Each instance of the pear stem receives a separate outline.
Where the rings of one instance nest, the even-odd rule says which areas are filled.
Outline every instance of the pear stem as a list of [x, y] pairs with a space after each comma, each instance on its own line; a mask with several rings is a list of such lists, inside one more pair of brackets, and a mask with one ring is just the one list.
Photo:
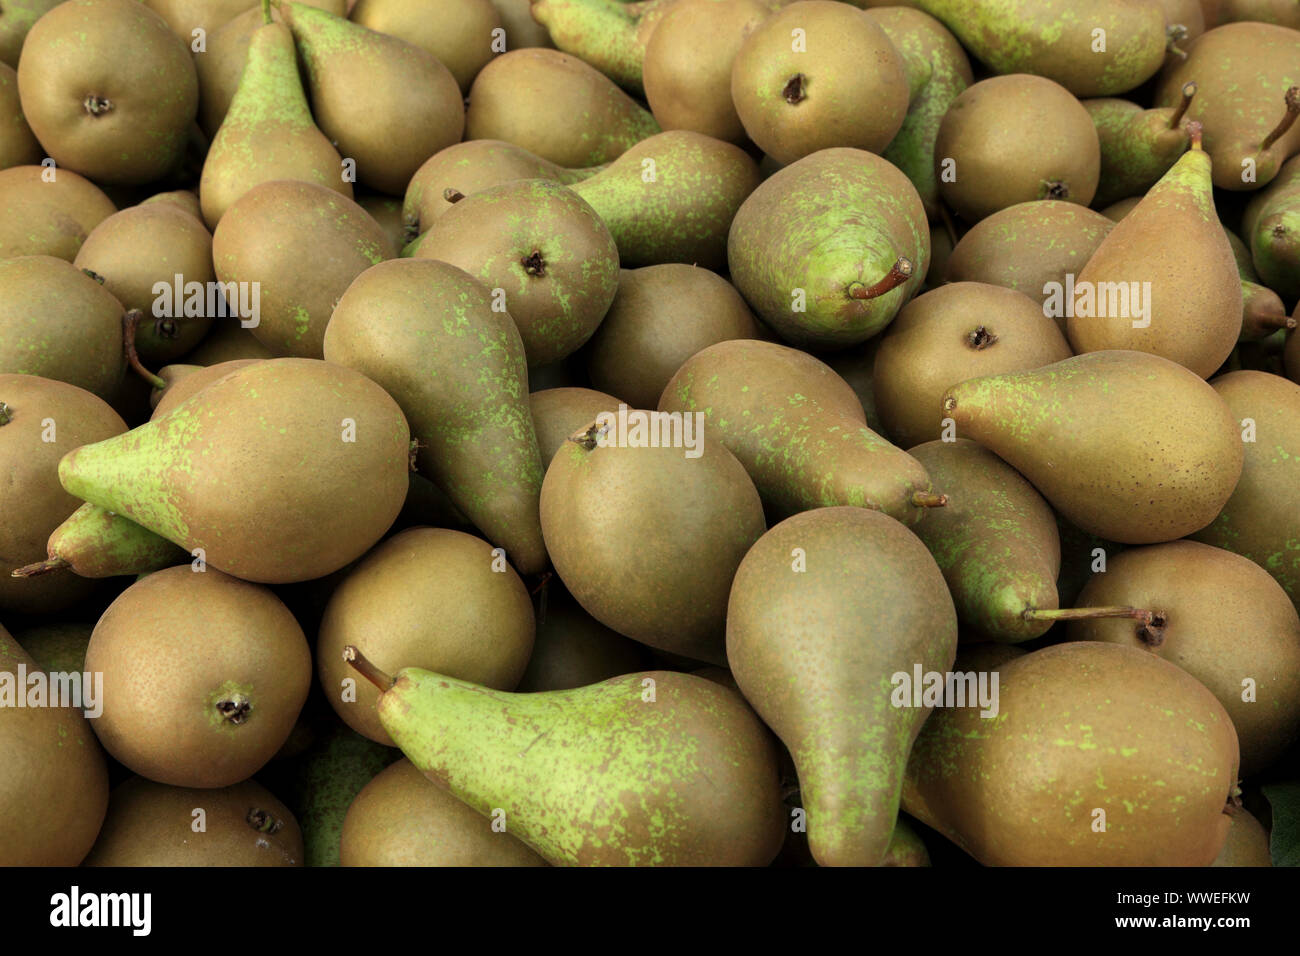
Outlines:
[[1184, 24], [1169, 24], [1166, 29], [1166, 50], [1182, 60], [1187, 60], [1188, 53], [1177, 45], [1186, 39], [1189, 31]]
[[864, 286], [861, 282], [854, 282], [849, 285], [848, 292], [850, 298], [861, 300], [869, 300], [882, 296], [907, 281], [913, 274], [915, 268], [911, 260], [905, 257], [899, 257], [885, 276], [875, 284], [869, 287]]
[[1186, 129], [1188, 135], [1190, 146], [1190, 150], [1197, 151], [1203, 151], [1203, 129], [1202, 124], [1198, 121], [1193, 120], [1188, 122]]
[[382, 693], [393, 687], [395, 680], [378, 668], [363, 655], [354, 645], [347, 645], [343, 650], [343, 659], [350, 663], [352, 667], [373, 683]]
[[1291, 330], [1296, 328], [1298, 323], [1296, 317], [1278, 313], [1255, 314], [1252, 318], [1254, 323], [1261, 328], [1274, 330], [1283, 329]]
[[948, 495], [939, 493], [920, 491], [914, 491], [910, 497], [910, 502], [914, 507], [923, 508], [929, 508], [942, 507], [946, 506], [948, 499]]
[[1261, 144], [1259, 152], [1267, 151], [1275, 142], [1288, 132], [1300, 114], [1300, 87], [1292, 87], [1287, 90], [1285, 95], [1286, 113], [1275, 129], [1269, 134]]
[[10, 573], [13, 578], [26, 578], [40, 576], [60, 569], [69, 567], [70, 563], [62, 558], [55, 556], [43, 561], [17, 568]]
[[0, 400], [0, 427], [9, 424], [12, 420], [12, 409], [4, 402]]
[[123, 345], [126, 359], [133, 370], [154, 388], [161, 391], [167, 387], [167, 382], [157, 375], [144, 368], [140, 360], [136, 349], [135, 338], [140, 322], [143, 317], [143, 311], [136, 309], [131, 309], [125, 315], [123, 321]]
[[1156, 618], [1152, 611], [1128, 606], [1107, 606], [1105, 607], [1062, 609], [1044, 609], [1026, 608], [1021, 615], [1022, 619], [1029, 621], [1058, 621], [1118, 618], [1130, 618], [1149, 624]]
[[606, 426], [594, 421], [591, 425], [567, 437], [567, 441], [573, 442], [587, 451], [593, 450], [598, 445], [598, 438]]
[[273, 22], [271, 11], [271, 4], [270, 0], [261, 0], [261, 7], [264, 24], [269, 24]]
[[1168, 126], [1171, 130], [1176, 129], [1183, 118], [1193, 99], [1198, 89], [1197, 84], [1193, 81], [1185, 84], [1182, 88], [1182, 97], [1171, 117]]

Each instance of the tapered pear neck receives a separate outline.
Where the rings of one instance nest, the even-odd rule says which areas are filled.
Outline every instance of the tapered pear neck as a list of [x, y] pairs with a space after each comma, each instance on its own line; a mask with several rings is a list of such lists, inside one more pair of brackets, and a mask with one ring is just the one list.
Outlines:
[[353, 645], [346, 645], [342, 652], [343, 658], [355, 669], [374, 684], [382, 692], [386, 692], [394, 685], [395, 679], [378, 668], [370, 661]]

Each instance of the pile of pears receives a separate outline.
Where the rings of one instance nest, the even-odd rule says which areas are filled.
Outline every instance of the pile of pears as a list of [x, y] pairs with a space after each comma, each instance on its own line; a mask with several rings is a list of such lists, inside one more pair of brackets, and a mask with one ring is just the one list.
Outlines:
[[1092, 0], [1085, 18], [1071, 0], [440, 0], [179, 0], [5, 0], [0, 28], [0, 865], [119, 866], [1266, 866], [1290, 852], [1269, 793], [1300, 775], [1300, 13], [1268, 0]]

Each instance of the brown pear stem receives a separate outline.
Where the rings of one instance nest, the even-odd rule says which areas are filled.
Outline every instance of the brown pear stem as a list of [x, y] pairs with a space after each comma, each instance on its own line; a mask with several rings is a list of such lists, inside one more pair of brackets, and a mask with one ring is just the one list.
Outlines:
[[1263, 313], [1253, 315], [1253, 322], [1261, 328], [1274, 330], [1283, 329], [1291, 330], [1296, 328], [1298, 323], [1296, 317], [1275, 313]]
[[354, 645], [347, 645], [343, 650], [343, 659], [370, 681], [382, 692], [388, 691], [396, 681], [378, 668], [363, 655]]
[[1285, 95], [1286, 113], [1275, 129], [1266, 137], [1259, 148], [1259, 152], [1267, 151], [1275, 142], [1288, 132], [1300, 114], [1300, 87], [1292, 87], [1287, 90]]
[[17, 568], [10, 573], [13, 578], [28, 578], [43, 575], [70, 566], [70, 562], [56, 556], [43, 561]]
[[1169, 122], [1168, 128], [1172, 130], [1177, 128], [1193, 100], [1198, 88], [1196, 83], [1192, 81], [1185, 84], [1182, 88], [1182, 98], [1173, 113]]
[[914, 266], [911, 260], [905, 257], [899, 257], [885, 276], [875, 284], [869, 287], [864, 286], [861, 282], [855, 282], [850, 284], [848, 291], [849, 297], [860, 300], [869, 300], [882, 296], [905, 282], [913, 275]]
[[442, 194], [445, 201], [452, 204], [457, 203], [465, 198], [465, 195], [460, 191], [452, 187], [448, 187], [444, 189]]
[[123, 344], [126, 360], [132, 369], [155, 389], [162, 390], [167, 387], [167, 382], [157, 375], [144, 368], [140, 360], [136, 349], [135, 338], [143, 313], [137, 309], [131, 309], [125, 315], [123, 321]]
[[948, 495], [938, 493], [922, 491], [914, 491], [910, 497], [910, 502], [914, 507], [923, 508], [933, 508], [946, 506], [948, 499]]
[[530, 595], [536, 595], [547, 587], [553, 575], [552, 571], [545, 571], [540, 574], [537, 584], [530, 590]]
[[1155, 616], [1152, 611], [1126, 606], [1107, 606], [1105, 607], [1062, 609], [1041, 609], [1027, 608], [1022, 613], [1022, 619], [1029, 621], [1060, 621], [1117, 618], [1126, 618], [1138, 620], [1150, 625]]
[[1190, 144], [1189, 149], [1195, 151], [1203, 151], [1203, 129], [1202, 124], [1198, 121], [1193, 120], [1188, 122], [1186, 128]]

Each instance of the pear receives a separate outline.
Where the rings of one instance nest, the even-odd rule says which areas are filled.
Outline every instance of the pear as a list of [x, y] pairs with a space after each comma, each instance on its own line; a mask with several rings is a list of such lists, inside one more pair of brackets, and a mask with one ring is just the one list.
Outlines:
[[512, 50], [526, 48], [555, 48], [547, 29], [531, 16], [530, 0], [491, 0], [493, 6], [501, 18], [506, 35], [507, 48]]
[[[494, 56], [494, 42], [504, 22], [490, 0], [443, 0], [430, 6], [426, 0], [357, 0], [347, 15], [351, 21], [373, 31], [398, 38], [423, 49], [437, 59], [451, 72], [463, 94], [468, 92], [475, 76]], [[507, 46], [510, 50], [523, 45], [507, 38]]]
[[1208, 379], [1230, 354], [1241, 332], [1243, 308], [1242, 289], [1232, 251], [1216, 213], [1212, 193], [1210, 156], [1201, 148], [1199, 124], [1188, 124], [1192, 145], [1128, 215], [1110, 231], [1079, 274], [1067, 326], [1071, 346], [1080, 353], [1106, 349], [1138, 350], [1167, 358]]
[[921, 463], [949, 500], [943, 509], [936, 509], [917, 525], [916, 532], [933, 555], [948, 584], [961, 624], [972, 632], [970, 639], [1017, 642], [1039, 637], [1052, 625], [1052, 620], [1026, 617], [1025, 611], [1058, 608], [1056, 581], [1061, 565], [1060, 542], [1055, 517], [1050, 507], [1027, 481], [1001, 459], [972, 441], [960, 439], [954, 442], [931, 441], [908, 450]]
[[351, 182], [346, 179], [338, 151], [314, 124], [298, 73], [293, 36], [284, 24], [270, 22], [268, 15], [265, 24], [255, 31], [249, 41], [246, 64], [230, 106], [212, 142], [201, 172], [200, 195], [203, 216], [209, 228], [214, 230], [226, 210], [255, 185], [272, 180], [295, 179], [324, 186], [349, 198], [354, 194]]
[[[778, 163], [788, 164], [820, 150], [833, 147], [850, 147], [880, 153], [900, 130], [908, 111], [910, 88], [906, 62], [881, 26], [851, 5], [827, 0], [798, 0], [772, 14], [753, 29], [736, 53], [731, 74], [731, 92], [738, 117], [750, 138]], [[871, 63], [869, 70], [855, 68], [862, 63]]]
[[16, 70], [0, 61], [0, 171], [11, 167], [39, 163], [45, 154], [36, 139], [23, 115], [18, 91]]
[[375, 265], [356, 278], [340, 300], [325, 332], [324, 351], [327, 361], [359, 371], [388, 388], [407, 415], [419, 445], [418, 466], [484, 534], [522, 574], [541, 573], [547, 562], [537, 510], [543, 471], [527, 402], [528, 380], [522, 340], [508, 312], [494, 310], [490, 290], [462, 270], [434, 260], [399, 259]]
[[10, 0], [4, 5], [3, 14], [0, 18], [0, 62], [16, 69], [24, 39], [37, 19], [59, 4], [62, 0]]
[[577, 688], [645, 669], [648, 656], [645, 646], [622, 636], [594, 619], [553, 579], [547, 583], [537, 618], [536, 642], [526, 670], [517, 687], [517, 691], [530, 693]]
[[355, 161], [358, 181], [388, 194], [401, 195], [418, 166], [441, 149], [460, 141], [464, 128], [464, 106], [460, 89], [450, 71], [432, 54], [404, 40], [371, 30], [302, 3], [280, 3], [280, 10], [286, 17], [307, 70], [312, 111], [320, 127], [345, 157]]
[[1182, 90], [1182, 98], [1176, 106], [1146, 110], [1128, 100], [1109, 98], [1085, 100], [1082, 104], [1090, 115], [1097, 130], [1101, 152], [1100, 181], [1092, 203], [1103, 207], [1124, 198], [1143, 194], [1163, 176], [1189, 145], [1189, 137], [1182, 121], [1196, 93], [1196, 83], [1188, 82]]
[[172, 171], [181, 162], [198, 106], [198, 83], [187, 44], [174, 34], [163, 19], [137, 0], [83, 0], [63, 4], [40, 18], [27, 35], [17, 69], [23, 112], [37, 138], [57, 163], [101, 183], [136, 184], [152, 182]]
[[[0, 625], [0, 686], [5, 699], [0, 715], [0, 866], [76, 866], [86, 857], [103, 823], [108, 802], [108, 775], [103, 754], [84, 714], [73, 706], [31, 706], [26, 676], [42, 669]], [[16, 706], [16, 695], [24, 695], [24, 706]]]
[[[1014, 289], [1041, 303], [1052, 295], [1052, 290], [1062, 288], [1068, 275], [1078, 274], [1113, 227], [1113, 222], [1103, 215], [1075, 203], [1058, 200], [1034, 200], [1013, 205], [997, 212], [975, 224], [955, 245], [942, 275], [949, 282], [982, 282]], [[1064, 333], [1065, 315], [1053, 316]]]
[[703, 678], [666, 671], [640, 672], [580, 688], [525, 695], [497, 691], [417, 668], [403, 668], [394, 678], [380, 672], [352, 647], [353, 664], [383, 691], [378, 710], [385, 727], [415, 767], [481, 814], [503, 820], [507, 832], [556, 865], [655, 865], [766, 866], [780, 849], [784, 830], [776, 753], [769, 734], [738, 693]]
[[556, 362], [573, 353], [588, 340], [606, 314], [618, 288], [619, 254], [612, 234], [586, 200], [558, 183], [536, 179], [501, 183], [461, 200], [425, 233], [414, 258], [437, 259], [465, 270], [495, 291], [517, 325], [530, 367]]
[[1236, 812], [1230, 815], [1230, 827], [1227, 839], [1222, 850], [1210, 866], [1217, 867], [1271, 867], [1270, 844], [1270, 835], [1255, 817], [1245, 810], [1238, 808]]
[[[1031, 73], [1049, 78], [1079, 97], [1111, 96], [1131, 90], [1150, 78], [1164, 62], [1166, 45], [1165, 12], [1159, 0], [1095, 0], [1082, 17], [1070, 0], [1006, 0], [997, 4], [982, 0], [912, 0], [912, 5], [944, 22], [972, 55], [998, 74]], [[1103, 49], [1097, 49], [1098, 30], [1107, 38]]]
[[1142, 544], [1169, 541], [1192, 533], [1210, 524], [1231, 495], [1242, 472], [1243, 450], [1231, 412], [1215, 391], [1195, 374], [1168, 360], [1142, 352], [1107, 350], [1073, 357], [1046, 367], [969, 380], [952, 387], [944, 398], [944, 411], [955, 420], [959, 435], [978, 441], [1028, 478], [1061, 515], [1084, 531], [1121, 543]]
[[568, 438], [594, 421], [603, 412], [616, 413], [621, 401], [610, 395], [590, 389], [573, 387], [558, 387], [531, 392], [529, 396], [530, 409], [544, 468], [548, 467], [556, 454], [565, 444]]
[[31, 577], [67, 567], [81, 577], [96, 578], [149, 573], [189, 559], [187, 554], [172, 543], [135, 523], [95, 505], [84, 503], [52, 532], [47, 544], [48, 559], [13, 571], [13, 577]]
[[261, 361], [219, 380], [167, 414], [118, 437], [79, 448], [67, 454], [59, 464], [59, 479], [71, 493], [127, 518], [194, 553], [200, 551], [207, 564], [250, 581], [280, 583], [313, 579], [337, 570], [367, 551], [391, 525], [406, 494], [410, 433], [399, 407], [378, 385], [353, 370], [305, 358]]
[[898, 703], [896, 674], [914, 670], [944, 672], [953, 664], [958, 621], [941, 572], [923, 544], [901, 524], [885, 515], [857, 508], [829, 508], [805, 512], [776, 525], [748, 552], [735, 577], [727, 614], [727, 657], [738, 685], [763, 719], [789, 747], [798, 771], [812, 854], [821, 866], [875, 866], [883, 861], [895, 826], [902, 775], [911, 746], [931, 708]]
[[465, 133], [467, 138], [506, 140], [562, 167], [594, 166], [615, 159], [634, 144], [661, 130], [654, 117], [603, 75], [580, 59], [552, 49], [518, 49], [499, 55], [481, 70], [470, 91]]
[[513, 690], [526, 667], [533, 645], [535, 622], [528, 591], [516, 573], [481, 538], [448, 529], [410, 528], [382, 543], [351, 569], [333, 590], [320, 625], [316, 656], [321, 684], [332, 707], [351, 728], [377, 742], [393, 746], [375, 710], [379, 695], [368, 683], [355, 687], [355, 673], [342, 658], [342, 648], [362, 641], [378, 667], [398, 660], [498, 689]]
[[660, 23], [675, 4], [674, 0], [642, 0], [638, 3], [619, 0], [537, 0], [530, 6], [533, 19], [543, 25], [557, 48], [587, 62], [631, 93], [640, 94], [643, 89], [643, 64], [650, 39]]
[[160, 15], [176, 35], [188, 43], [193, 39], [196, 30], [208, 35], [253, 6], [254, 0], [143, 0], [144, 5]]
[[335, 853], [339, 864], [346, 866], [474, 866], [546, 866], [546, 861], [508, 832], [494, 829], [493, 822], [426, 777], [409, 760], [401, 759], [374, 776], [360, 791], [347, 809]]
[[586, 348], [587, 370], [595, 387], [616, 395], [634, 407], [656, 407], [668, 381], [687, 359], [701, 350], [720, 341], [758, 338], [760, 334], [756, 321], [739, 293], [725, 280], [709, 270], [685, 264], [673, 263], [622, 271], [613, 302]]
[[588, 202], [608, 227], [615, 240], [623, 266], [630, 267], [676, 262], [691, 263], [721, 272], [726, 263], [728, 229], [741, 206], [758, 185], [760, 177], [755, 162], [740, 148], [684, 129], [653, 135], [631, 147], [603, 170], [570, 186], [574, 192]]
[[71, 262], [88, 235], [99, 223], [116, 211], [113, 202], [93, 183], [71, 171], [40, 166], [17, 166], [0, 171], [0, 259], [31, 255], [48, 255]]
[[[1241, 478], [1233, 493], [1211, 524], [1192, 535], [1196, 540], [1243, 555], [1273, 575], [1294, 602], [1300, 608], [1300, 537], [1296, 533], [1295, 518], [1300, 508], [1300, 418], [1300, 385], [1276, 375], [1246, 369], [1217, 377], [1209, 384], [1228, 406], [1232, 419], [1240, 424], [1244, 462]], [[1300, 341], [1293, 332], [1291, 342]]]
[[86, 670], [103, 675], [103, 710], [95, 722], [95, 732], [110, 754], [133, 771], [158, 782], [185, 787], [228, 787], [257, 772], [285, 743], [306, 698], [311, 681], [311, 651], [293, 615], [269, 589], [233, 578], [210, 567], [200, 574], [187, 565], [151, 573], [121, 593], [96, 624], [86, 655]]
[[92, 278], [63, 260], [41, 255], [0, 260], [0, 287], [5, 291], [0, 301], [0, 373], [18, 373], [55, 379], [84, 389], [108, 400], [116, 394], [126, 365], [123, 356], [123, 308], [116, 298]]
[[[655, 12], [663, 11], [645, 46], [641, 77], [649, 107], [663, 129], [687, 129], [742, 146], [746, 135], [731, 95], [731, 74], [734, 60], [745, 38], [771, 13], [772, 5], [766, 0], [678, 0], [666, 6], [655, 4]], [[540, 0], [534, 9], [541, 11], [556, 7], [565, 0]]]
[[106, 403], [93, 394], [68, 384], [31, 375], [0, 374], [0, 472], [5, 473], [4, 520], [0, 525], [0, 609], [36, 614], [53, 612], [88, 598], [91, 588], [65, 570], [34, 580], [20, 580], [10, 575], [15, 569], [44, 559], [48, 537], [78, 508], [79, 501], [61, 489], [55, 478], [60, 457], [82, 444], [103, 440], [126, 431], [126, 424]]
[[162, 391], [156, 389], [150, 397], [157, 400], [150, 419], [162, 417], [213, 383], [238, 370], [256, 362], [261, 359], [236, 359], [208, 366], [172, 365], [160, 370], [159, 377], [167, 383]]
[[[905, 173], [916, 188], [931, 219], [940, 218], [938, 178], [935, 159], [935, 146], [941, 121], [951, 104], [973, 81], [970, 63], [960, 44], [939, 21], [921, 11], [904, 6], [886, 6], [867, 11], [867, 16], [880, 25], [901, 54], [928, 65], [928, 78], [920, 90], [912, 96], [907, 114], [898, 132], [881, 155]], [[932, 271], [942, 275], [936, 260]]]
[[[103, 831], [84, 865], [92, 867], [278, 867], [303, 865], [303, 836], [297, 821], [285, 805], [256, 781], [248, 780], [221, 789], [191, 789], [169, 786], [135, 776], [118, 785], [112, 792]], [[202, 810], [204, 826], [196, 829], [195, 810]]]
[[1094, 575], [1075, 601], [1080, 608], [1133, 607], [1150, 613], [1150, 621], [1086, 616], [1067, 623], [1070, 640], [1105, 641], [1147, 651], [1180, 666], [1213, 692], [1231, 718], [1239, 739], [1242, 774], [1252, 776], [1273, 762], [1300, 733], [1300, 616], [1280, 585], [1261, 566], [1230, 552], [1188, 540], [1126, 550], [1110, 559], [1105, 572]]
[[71, 622], [49, 623], [17, 631], [14, 635], [20, 646], [48, 673], [63, 673], [84, 672], [84, 662], [85, 652], [93, 630], [93, 623]]
[[782, 517], [811, 508], [848, 505], [882, 511], [910, 525], [921, 519], [927, 508], [942, 505], [942, 496], [932, 492], [930, 478], [917, 461], [866, 427], [864, 414], [853, 390], [826, 365], [806, 353], [770, 342], [735, 340], [709, 346], [683, 364], [665, 389], [659, 408], [665, 412], [704, 415], [709, 436], [727, 447], [741, 461], [771, 511]]
[[568, 185], [594, 174], [599, 168], [569, 170], [532, 154], [525, 149], [500, 140], [478, 139], [449, 146], [428, 159], [415, 173], [406, 189], [403, 205], [403, 216], [409, 240], [426, 231], [462, 197], [508, 181], [522, 179], [545, 179]]
[[1098, 185], [1100, 172], [1100, 140], [1089, 114], [1066, 88], [1041, 76], [1019, 74], [986, 78], [958, 95], [942, 118], [933, 150], [942, 201], [971, 224], [1018, 203], [1046, 199], [1065, 200], [1086, 206], [1091, 203]]
[[195, 282], [206, 287], [214, 278], [212, 263], [212, 238], [202, 222], [173, 204], [153, 203], [127, 208], [104, 219], [91, 232], [73, 260], [75, 266], [103, 278], [103, 286], [128, 310], [140, 310], [148, 319], [136, 330], [135, 347], [142, 363], [151, 366], [167, 364], [194, 348], [209, 330], [213, 316], [184, 314], [183, 300], [166, 309], [155, 288], [159, 282], [169, 287]]
[[726, 241], [731, 279], [759, 317], [790, 344], [840, 349], [863, 341], [881, 331], [920, 287], [930, 263], [930, 242], [924, 207], [912, 183], [889, 162], [861, 149], [837, 148], [819, 151], [780, 170], [755, 189], [736, 214]]
[[1300, 39], [1294, 30], [1270, 23], [1229, 23], [1205, 33], [1188, 46], [1188, 56], [1164, 71], [1155, 90], [1156, 107], [1176, 107], [1186, 84], [1194, 80], [1199, 90], [1186, 115], [1189, 120], [1200, 122], [1205, 130], [1205, 149], [1213, 161], [1213, 183], [1218, 188], [1235, 191], [1254, 191], [1272, 181], [1287, 158], [1300, 150], [1300, 126], [1294, 123], [1300, 112]]
[[936, 708], [914, 743], [903, 787], [902, 808], [909, 814], [944, 834], [986, 866], [1209, 866], [1223, 846], [1237, 795], [1238, 746], [1231, 719], [1213, 695], [1185, 671], [1144, 651], [1098, 643], [1071, 643], [1049, 647], [999, 665], [997, 717], [984, 718], [977, 707]]
[[1253, 197], [1244, 214], [1241, 233], [1249, 238], [1251, 257], [1260, 281], [1287, 300], [1294, 300], [1300, 295], [1300, 183], [1300, 155], [1286, 162], [1271, 183]]
[[1017, 291], [983, 283], [960, 282], [944, 285], [909, 302], [881, 336], [873, 376], [875, 404], [886, 433], [905, 447], [941, 437], [943, 426], [942, 396], [950, 387], [969, 378], [1042, 367], [1067, 358], [1072, 354], [1062, 332], [1033, 299]]
[[[357, 276], [373, 265], [396, 256], [396, 250], [375, 221], [358, 204], [322, 186], [300, 181], [280, 180], [255, 185], [228, 208], [212, 238], [212, 257], [219, 282], [256, 284], [258, 290], [258, 322], [250, 331], [275, 354], [321, 359], [325, 331], [335, 304]], [[302, 249], [313, 250], [305, 260]]]
[[[623, 635], [665, 651], [708, 663], [722, 663], [726, 599], [737, 564], [765, 527], [760, 497], [744, 468], [723, 444], [705, 439], [697, 418], [678, 431], [679, 440], [670, 433], [644, 437], [629, 413], [627, 426], [603, 418], [571, 437], [549, 465], [541, 493], [541, 522], [548, 552], [562, 583], [594, 618]], [[686, 444], [693, 434], [696, 447]]]

